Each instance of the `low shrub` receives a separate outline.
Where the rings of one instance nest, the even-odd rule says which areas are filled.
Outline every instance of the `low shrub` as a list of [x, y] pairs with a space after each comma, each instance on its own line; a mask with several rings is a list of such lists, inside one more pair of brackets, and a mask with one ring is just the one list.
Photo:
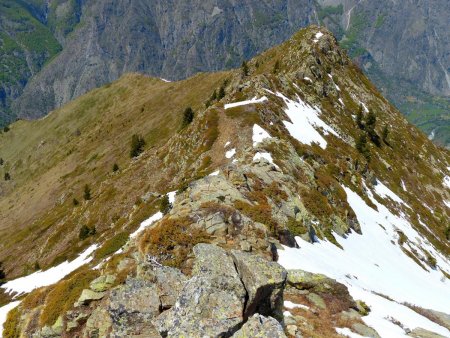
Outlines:
[[3, 330], [3, 337], [6, 338], [19, 338], [21, 334], [20, 325], [20, 319], [21, 315], [20, 311], [18, 307], [17, 307], [13, 309], [7, 314], [6, 322], [4, 323]]
[[196, 244], [201, 243], [206, 243], [210, 242], [210, 236], [202, 229], [191, 227], [192, 221], [187, 217], [175, 218], [164, 219], [155, 227], [151, 228], [144, 233], [141, 239], [140, 244], [141, 251], [145, 253], [156, 257], [161, 264], [174, 267], [180, 268]]
[[58, 283], [53, 288], [48, 294], [46, 298], [45, 303], [40, 316], [40, 326], [50, 325], [49, 326], [53, 325], [61, 314], [71, 309], [76, 301], [77, 301], [83, 290], [89, 287], [90, 282], [99, 276], [99, 272], [96, 270], [83, 269], [69, 278]]
[[86, 225], [84, 225], [80, 228], [79, 235], [79, 239], [82, 240], [86, 239], [87, 238], [96, 234], [96, 230], [95, 227], [90, 227]]

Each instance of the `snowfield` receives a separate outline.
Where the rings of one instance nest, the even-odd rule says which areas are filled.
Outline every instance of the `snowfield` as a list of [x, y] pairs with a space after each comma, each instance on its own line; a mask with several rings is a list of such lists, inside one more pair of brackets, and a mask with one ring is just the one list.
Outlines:
[[51, 268], [45, 271], [39, 271], [24, 277], [19, 278], [8, 282], [1, 286], [1, 288], [5, 289], [7, 293], [17, 293], [18, 295], [30, 292], [37, 288], [52, 285], [83, 265], [89, 263], [92, 259], [91, 255], [98, 247], [97, 243], [88, 248], [74, 260], [70, 262], [66, 261], [57, 266]]
[[339, 137], [337, 133], [328, 125], [320, 119], [320, 112], [318, 108], [314, 108], [305, 103], [297, 95], [297, 101], [291, 100], [279, 92], [276, 95], [284, 100], [287, 107], [285, 111], [291, 121], [282, 121], [290, 134], [300, 142], [306, 144], [310, 145], [314, 142], [318, 143], [321, 148], [325, 149], [327, 145], [327, 142], [321, 134], [315, 128], [322, 128], [325, 135], [329, 133]]
[[[346, 238], [335, 236], [338, 243], [342, 246], [343, 250], [327, 241], [312, 244], [296, 237], [300, 249], [286, 247], [279, 251], [279, 263], [287, 269], [300, 269], [329, 276], [348, 286], [350, 294], [356, 299], [364, 300], [371, 308], [370, 314], [362, 318], [367, 324], [377, 330], [382, 337], [406, 337], [406, 331], [392, 322], [392, 318], [400, 322], [405, 328], [412, 329], [420, 327], [450, 338], [450, 331], [411, 310], [401, 303], [415, 304], [421, 307], [449, 313], [450, 295], [450, 284], [439, 269], [450, 272], [450, 262], [437, 252], [432, 245], [415, 231], [402, 212], [399, 217], [374, 199], [372, 191], [367, 189], [367, 195], [377, 207], [378, 211], [369, 207], [361, 197], [350, 189], [345, 187], [348, 202], [355, 212], [362, 229], [362, 235], [352, 233]], [[403, 252], [398, 242], [398, 229], [408, 237], [409, 242], [402, 245], [406, 248], [412, 247], [420, 253], [422, 247], [433, 255], [439, 268], [424, 270]], [[398, 196], [379, 182], [374, 189], [379, 196], [388, 197], [401, 204], [406, 205]], [[390, 300], [380, 295], [388, 296]]]

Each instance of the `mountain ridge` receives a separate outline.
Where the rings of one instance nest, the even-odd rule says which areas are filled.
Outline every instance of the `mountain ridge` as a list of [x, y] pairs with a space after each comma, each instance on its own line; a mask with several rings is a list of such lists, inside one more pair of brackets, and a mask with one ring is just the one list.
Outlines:
[[[379, 4], [365, 1], [278, 2], [272, 3], [249, 1], [239, 3], [214, 1], [191, 4], [140, 1], [129, 4], [125, 2], [114, 3], [106, 0], [93, 4], [60, 0], [47, 7], [39, 1], [26, 1], [36, 8], [42, 8], [37, 15], [46, 18], [50, 30], [64, 47], [62, 52], [30, 81], [22, 95], [12, 103], [12, 112], [21, 118], [36, 118], [88, 91], [116, 79], [125, 72], [136, 71], [171, 79], [180, 79], [200, 71], [213, 71], [238, 66], [241, 62], [286, 39], [298, 29], [312, 23], [324, 25], [333, 31], [344, 46], [387, 97], [412, 121], [429, 135], [434, 131], [434, 140], [445, 146], [448, 142], [448, 83], [446, 86], [446, 66], [445, 49], [449, 42], [445, 27], [445, 16], [440, 15], [450, 10], [446, 1], [432, 1], [415, 6], [409, 2]], [[130, 24], [125, 26], [119, 23], [124, 15]], [[410, 33], [402, 31], [405, 26], [411, 27]]]
[[[312, 26], [297, 33], [285, 43], [263, 53], [238, 69], [220, 73], [202, 74], [181, 82], [167, 82], [131, 73], [112, 84], [89, 93], [39, 121], [19, 121], [0, 137], [0, 153], [10, 171], [9, 190], [0, 202], [5, 221], [20, 216], [30, 205], [27, 194], [22, 205], [12, 203], [18, 188], [33, 193], [48, 169], [44, 167], [33, 178], [23, 169], [36, 162], [37, 168], [48, 163], [53, 172], [55, 193], [44, 195], [52, 201], [30, 227], [2, 229], [1, 262], [9, 279], [34, 271], [34, 261], [45, 270], [96, 246], [90, 261], [55, 285], [32, 291], [8, 318], [8, 328], [43, 336], [114, 334], [178, 335], [177, 320], [187, 332], [232, 335], [255, 324], [250, 318], [259, 314], [259, 324], [271, 316], [290, 337], [297, 332], [312, 334], [315, 327], [322, 336], [339, 336], [335, 328], [351, 330], [382, 330], [379, 321], [399, 337], [419, 328], [444, 334], [446, 329], [403, 304], [411, 300], [421, 308], [429, 304], [437, 312], [446, 296], [437, 299], [432, 290], [446, 290], [450, 271], [448, 238], [450, 154], [432, 143], [394, 108], [339, 47], [335, 38], [322, 28]], [[401, 257], [400, 274], [405, 279], [411, 273], [421, 277], [407, 282], [419, 287], [423, 278], [434, 285], [422, 295], [393, 293], [386, 283], [370, 285], [371, 295], [362, 292], [357, 281], [370, 277], [356, 270], [354, 277], [336, 274], [333, 281], [323, 276], [292, 277], [296, 272], [286, 262], [293, 249], [296, 262], [315, 262], [318, 270], [320, 260], [302, 259], [310, 246], [325, 254], [330, 247], [335, 255], [349, 251], [348, 244], [371, 235], [364, 227], [379, 231], [376, 238], [394, 252]], [[200, 312], [193, 310], [191, 296], [208, 297], [220, 294], [228, 310], [199, 302]], [[134, 134], [142, 134], [147, 144], [139, 156], [129, 159], [129, 141]], [[29, 148], [18, 141], [38, 123], [42, 132]], [[72, 155], [74, 166], [64, 173], [56, 167], [61, 164], [47, 161], [57, 150], [64, 167]], [[186, 281], [174, 294], [158, 291], [165, 277], [174, 285]], [[255, 282], [266, 291], [274, 302], [266, 302], [251, 291]], [[375, 271], [386, 272], [389, 266], [400, 267], [373, 256]], [[136, 296], [151, 300], [151, 310], [126, 302]], [[183, 110], [190, 105], [196, 113], [191, 123], [183, 124]], [[320, 315], [315, 319], [303, 308], [282, 302], [281, 293], [292, 303], [310, 307]], [[227, 262], [236, 266], [236, 274], [223, 276], [219, 267]], [[46, 146], [51, 149], [30, 158], [24, 150]], [[283, 310], [304, 316], [313, 328], [286, 314], [281, 317]], [[213, 325], [211, 311], [226, 313], [219, 325]], [[356, 305], [358, 298], [368, 303], [371, 313]], [[127, 323], [117, 320], [117, 310], [122, 306]], [[90, 189], [90, 198], [82, 199], [86, 183]], [[249, 277], [246, 259], [257, 272]], [[29, 265], [23, 273], [16, 266], [27, 261]], [[361, 212], [365, 212], [379, 224], [372, 225]], [[274, 283], [263, 279], [264, 273], [272, 273]], [[245, 294], [251, 307], [238, 300]], [[6, 284], [14, 292], [15, 279]], [[390, 312], [380, 314], [380, 303]], [[210, 265], [206, 257], [219, 257]], [[162, 125], [171, 128], [161, 134]], [[115, 282], [105, 282], [110, 274]], [[424, 302], [428, 295], [435, 301]]]

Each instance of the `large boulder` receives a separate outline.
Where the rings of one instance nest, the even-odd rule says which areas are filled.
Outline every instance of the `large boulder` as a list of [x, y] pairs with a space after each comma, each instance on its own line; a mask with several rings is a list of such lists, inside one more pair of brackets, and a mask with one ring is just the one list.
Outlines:
[[157, 286], [151, 282], [133, 278], [126, 280], [126, 284], [111, 290], [109, 300], [108, 311], [113, 322], [112, 331], [112, 336], [130, 336], [157, 337], [158, 333], [151, 323], [152, 319], [159, 315], [161, 307]]
[[283, 292], [287, 276], [287, 272], [282, 266], [275, 262], [266, 260], [262, 257], [254, 254], [233, 250], [231, 253], [239, 275], [248, 293], [248, 300], [245, 310], [244, 317], [247, 318], [257, 313], [267, 316], [272, 316], [282, 321], [283, 296]]
[[218, 337], [232, 334], [242, 322], [246, 295], [246, 291], [240, 280], [235, 268], [231, 257], [227, 255], [226, 251], [216, 246], [204, 244], [199, 244], [193, 248], [196, 259], [193, 270], [194, 277], [186, 282], [174, 306], [169, 310], [163, 313], [153, 322], [158, 330], [163, 336], [210, 337]]
[[188, 279], [180, 270], [172, 267], [161, 266], [161, 265], [150, 262], [141, 262], [138, 266], [137, 273], [137, 277], [151, 282], [156, 285], [160, 300], [162, 311], [171, 308], [175, 303], [185, 283]]
[[106, 291], [111, 288], [114, 284], [116, 280], [116, 277], [112, 275], [103, 275], [93, 280], [90, 284], [90, 289], [96, 292], [102, 292]]
[[266, 317], [256, 314], [251, 317], [248, 320], [232, 337], [235, 338], [264, 338], [268, 337], [273, 338], [285, 338], [286, 336], [284, 332], [282, 327], [278, 321], [271, 317]]

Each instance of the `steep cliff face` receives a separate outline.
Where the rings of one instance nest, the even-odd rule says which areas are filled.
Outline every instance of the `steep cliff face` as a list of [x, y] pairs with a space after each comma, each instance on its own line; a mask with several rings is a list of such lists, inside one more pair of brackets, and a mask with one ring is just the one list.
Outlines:
[[0, 216], [1, 231], [0, 260], [7, 279], [0, 289], [0, 315], [8, 313], [4, 331], [7, 338], [22, 334], [37, 337], [95, 337], [134, 336], [157, 337], [200, 336], [227, 337], [266, 336], [273, 337], [298, 336], [339, 337], [356, 333], [364, 336], [391, 337], [449, 335], [448, 312], [450, 211], [450, 154], [432, 143], [400, 114], [377, 90], [339, 46], [331, 33], [316, 26], [301, 30], [284, 43], [246, 62], [241, 68], [217, 73], [205, 73], [173, 83], [132, 73], [87, 94], [38, 121], [18, 121], [9, 132], [0, 135], [0, 153], [4, 158], [1, 174], [9, 173], [9, 179], [1, 183]]
[[219, 3], [200, 1], [190, 2], [144, 1], [118, 1], [103, 0], [86, 4], [82, 24], [58, 58], [28, 85], [22, 97], [13, 108], [23, 117], [40, 117], [53, 107], [58, 107], [89, 90], [116, 79], [126, 72], [135, 71], [170, 79], [182, 79], [201, 71], [216, 70], [238, 66], [242, 61], [262, 51], [275, 44], [280, 43], [295, 31], [311, 22], [312, 8], [309, 0], [294, 5], [284, 2], [273, 4], [257, 1], [229, 2]]

